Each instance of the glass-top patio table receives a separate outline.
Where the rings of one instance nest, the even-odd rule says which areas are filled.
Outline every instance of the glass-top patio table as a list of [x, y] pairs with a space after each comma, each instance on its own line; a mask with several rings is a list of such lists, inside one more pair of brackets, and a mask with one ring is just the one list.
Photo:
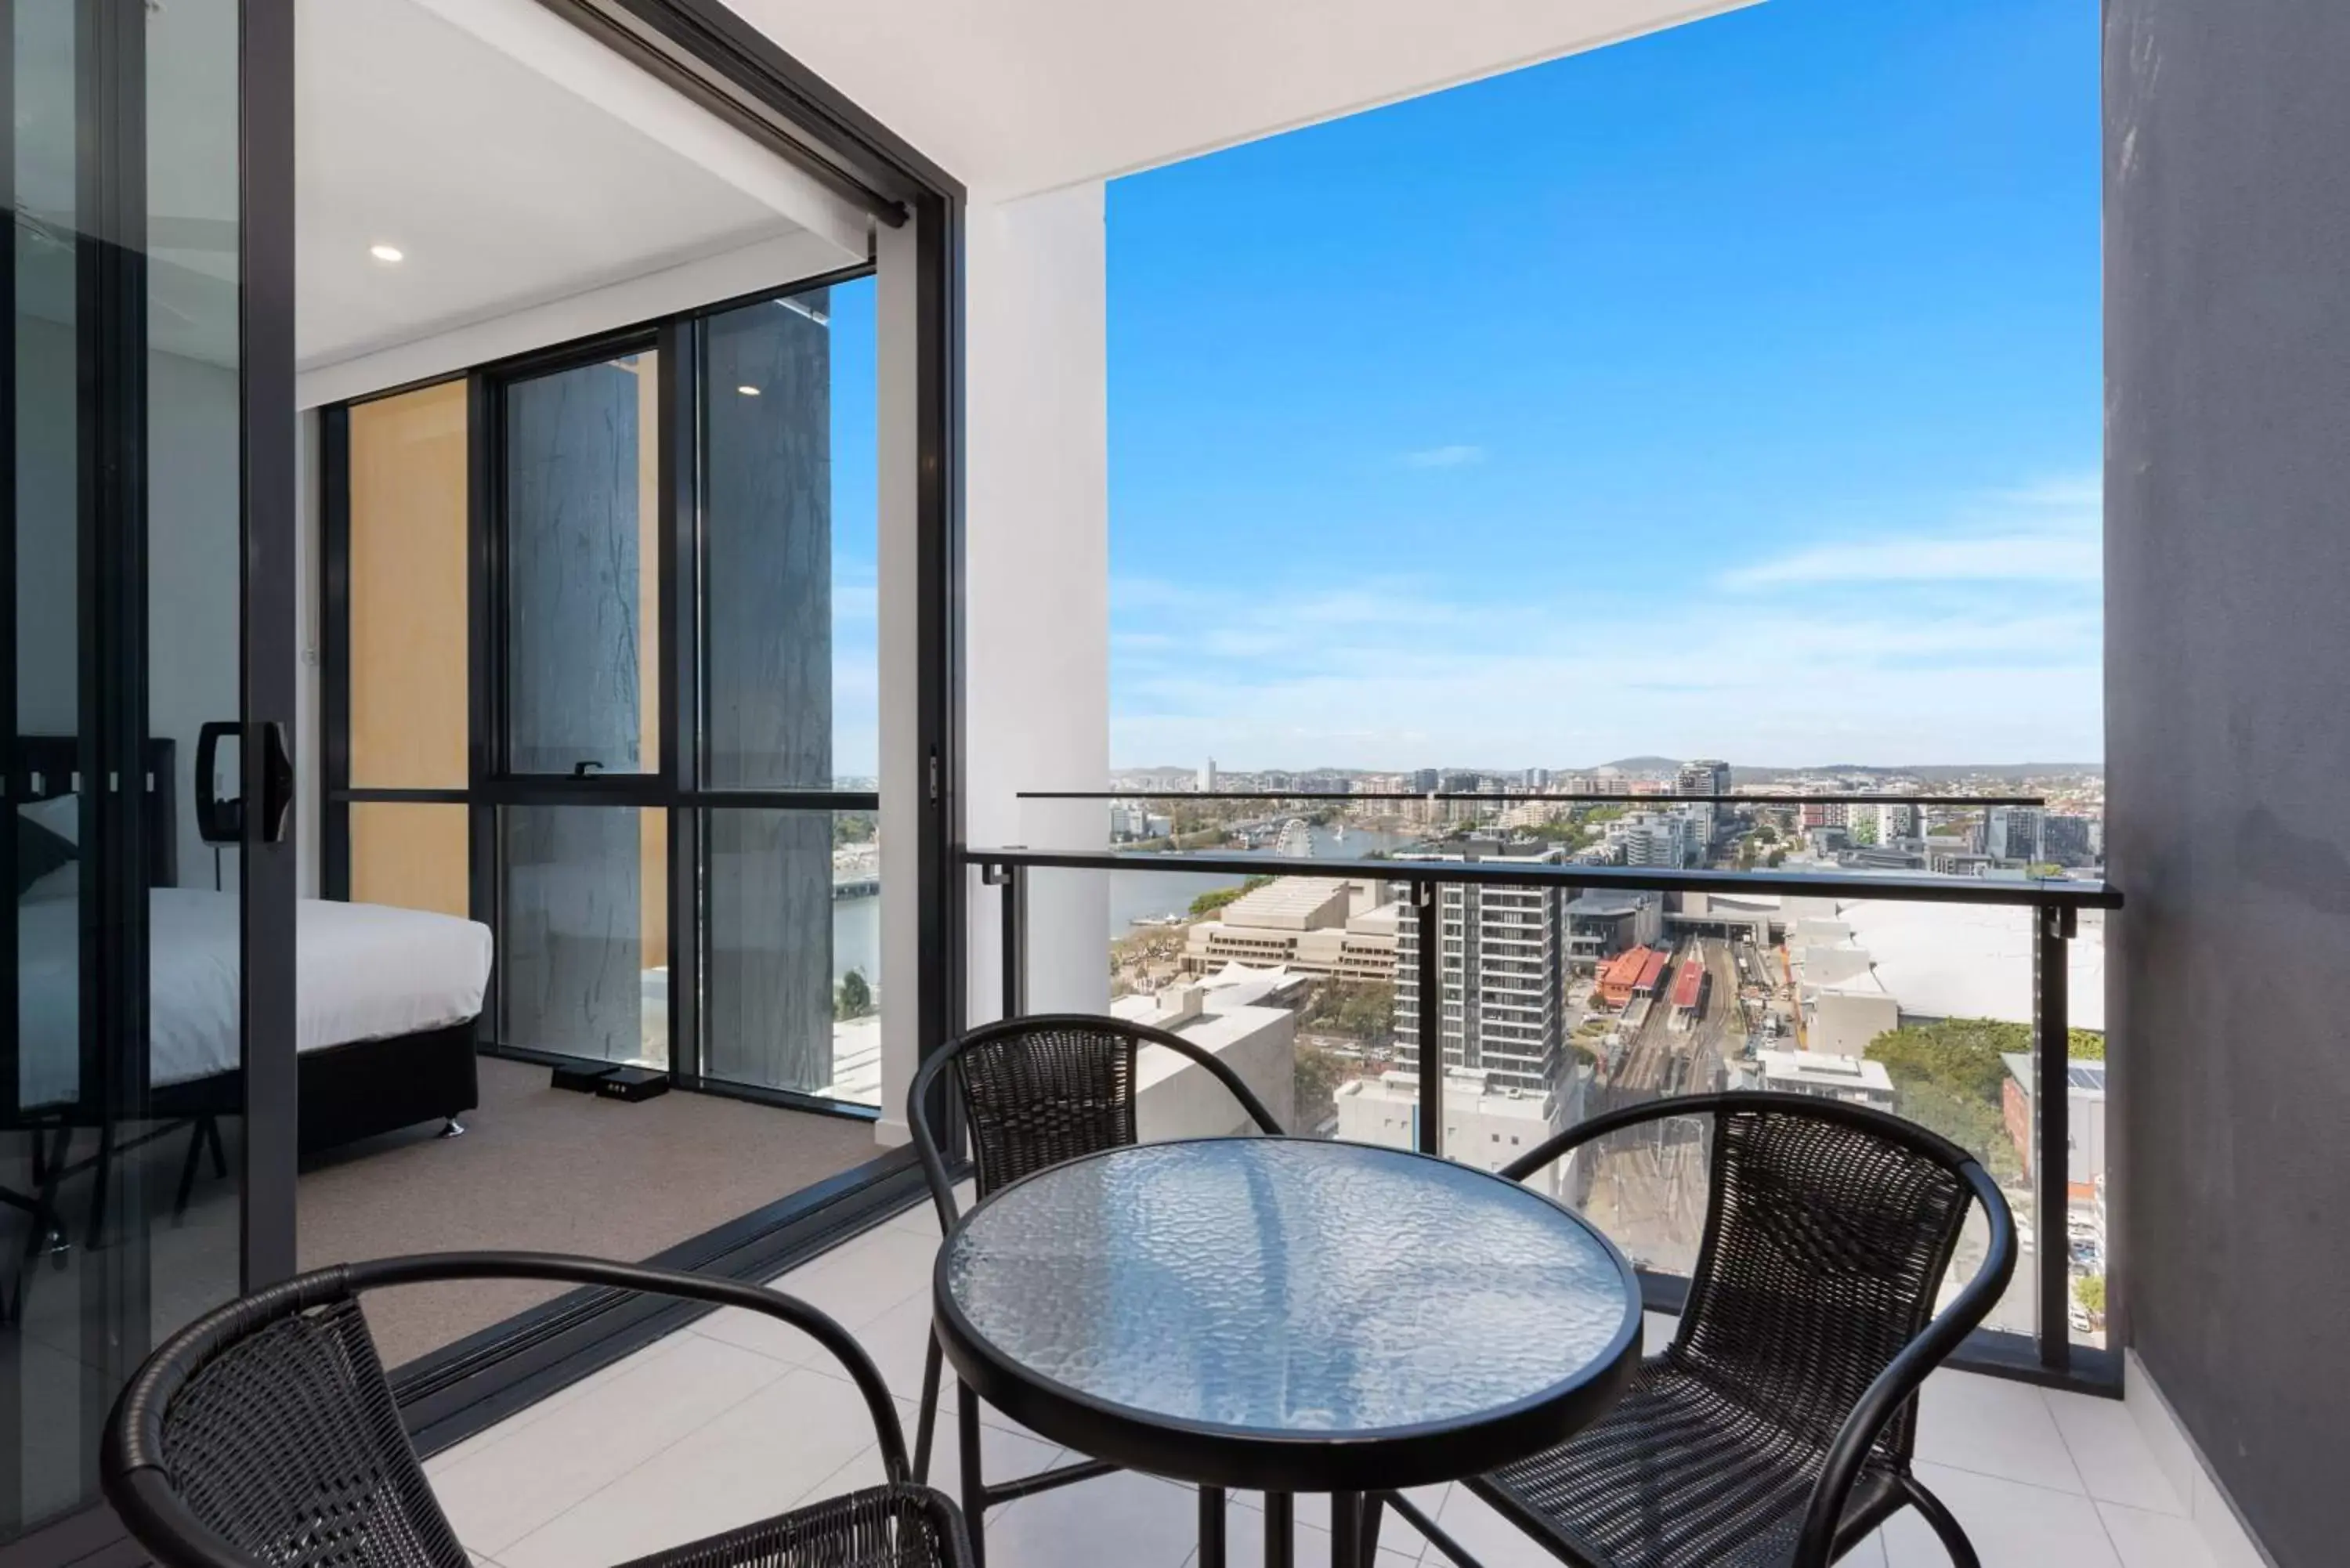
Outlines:
[[[1008, 1186], [964, 1216], [941, 1250], [933, 1281], [938, 1334], [949, 1362], [981, 1397], [1045, 1438], [1125, 1467], [1206, 1486], [1267, 1493], [1267, 1563], [1288, 1562], [1289, 1497], [1299, 1491], [1333, 1493], [1334, 1564], [1367, 1562], [1362, 1495], [1461, 1478], [1542, 1451], [1577, 1432], [1612, 1405], [1640, 1355], [1642, 1316], [1637, 1279], [1624, 1256], [1581, 1216], [1519, 1183], [1430, 1157], [1362, 1144], [1249, 1137], [1144, 1144], [1086, 1156]], [[1220, 1568], [1221, 1534], [1203, 1513], [1202, 1568]]]

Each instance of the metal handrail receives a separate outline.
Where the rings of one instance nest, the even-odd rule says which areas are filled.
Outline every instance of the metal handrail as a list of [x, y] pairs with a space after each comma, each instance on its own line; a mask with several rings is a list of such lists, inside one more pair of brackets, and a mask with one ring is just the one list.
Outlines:
[[[2033, 974], [2033, 1217], [2051, 1237], [2063, 1236], [2069, 1153], [2069, 943], [2076, 935], [2080, 911], [2122, 909], [2122, 892], [2104, 881], [1702, 870], [1440, 859], [1357, 859], [1145, 851], [1033, 849], [1015, 846], [963, 850], [962, 859], [1001, 892], [1003, 1016], [1026, 1012], [1026, 886], [1031, 872], [1045, 869], [1354, 878], [1374, 876], [1409, 887], [1415, 937], [1419, 1151], [1440, 1156], [1444, 1096], [1441, 888], [1446, 885], [1762, 895], [2012, 908], [2032, 911]], [[2069, 1276], [2064, 1268], [2042, 1267], [2035, 1277], [2036, 1366], [2039, 1375], [2062, 1380], [2070, 1375]]]
[[1592, 804], [1664, 807], [1674, 805], [1702, 804], [1756, 805], [1901, 805], [1955, 806], [2046, 806], [2046, 797], [2035, 795], [1956, 795], [1849, 792], [1819, 794], [1563, 792], [1534, 789], [1495, 791], [1207, 791], [1129, 789], [1108, 791], [1022, 790], [1014, 793], [1018, 800], [1105, 801], [1139, 800], [1200, 801], [1300, 801], [1357, 803], [1371, 801]]
[[2103, 880], [1982, 877], [1664, 868], [1400, 857], [1378, 859], [1280, 857], [1161, 851], [1059, 850], [1003, 846], [965, 850], [964, 861], [985, 870], [1002, 867], [1291, 876], [1354, 878], [1376, 875], [1389, 880], [1546, 888], [1788, 896], [2060, 909], [2117, 909], [2123, 905], [2122, 892]]

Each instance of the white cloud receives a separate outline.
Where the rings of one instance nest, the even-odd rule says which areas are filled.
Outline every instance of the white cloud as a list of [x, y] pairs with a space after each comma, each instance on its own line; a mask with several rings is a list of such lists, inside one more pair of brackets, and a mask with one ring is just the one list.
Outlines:
[[[1372, 576], [1287, 589], [1262, 581], [1183, 584], [1149, 578], [1114, 583], [1113, 761], [1125, 766], [1215, 755], [1227, 766], [1558, 765], [1640, 753], [1720, 754], [1750, 763], [2095, 760], [2102, 755], [2102, 631], [2095, 593], [2095, 488], [2050, 484], [1951, 508], [1947, 526], [1868, 543], [1869, 573], [1828, 568], [1822, 556], [1850, 556], [1856, 547], [1811, 545], [1721, 575], [1672, 579], [1666, 593], [1555, 592], [1545, 587], [1472, 577], [1458, 591], [1402, 576]], [[1976, 573], [1965, 556], [1982, 549], [2020, 551], [2025, 572]], [[1866, 579], [1884, 587], [1856, 601], [1852, 587]]]
[[1472, 444], [1448, 444], [1408, 452], [1401, 459], [1405, 466], [1421, 469], [1451, 468], [1482, 463], [1489, 454], [1483, 447]]
[[2101, 490], [2094, 479], [2057, 479], [1989, 496], [1962, 507], [1939, 528], [1891, 527], [1880, 534], [1851, 535], [1838, 542], [1813, 545], [1726, 571], [1716, 579], [1719, 587], [1734, 591], [1835, 583], [1981, 583], [1998, 582], [2099, 583], [2102, 575]]

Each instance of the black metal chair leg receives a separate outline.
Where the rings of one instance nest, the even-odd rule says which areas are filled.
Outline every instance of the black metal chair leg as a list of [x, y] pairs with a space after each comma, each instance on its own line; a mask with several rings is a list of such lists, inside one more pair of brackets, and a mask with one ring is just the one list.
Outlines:
[[927, 1343], [922, 1383], [918, 1410], [918, 1428], [912, 1459], [913, 1476], [918, 1482], [928, 1483], [937, 1417], [942, 1368], [942, 1355], [939, 1343], [933, 1334]]
[[1963, 1529], [1939, 1497], [1913, 1477], [1904, 1477], [1904, 1485], [1911, 1502], [1929, 1524], [1950, 1557], [1955, 1568], [1981, 1568], [1980, 1560]]
[[1198, 1549], [1196, 1561], [1200, 1568], [1225, 1568], [1227, 1549], [1226, 1537], [1226, 1492], [1220, 1487], [1201, 1486], [1198, 1488]]
[[1381, 1493], [1367, 1493], [1360, 1498], [1363, 1521], [1361, 1530], [1360, 1560], [1365, 1568], [1370, 1568], [1376, 1563], [1384, 1503]]
[[1289, 1493], [1266, 1493], [1264, 1500], [1264, 1536], [1263, 1560], [1265, 1568], [1294, 1568], [1294, 1499]]
[[985, 1568], [986, 1490], [981, 1461], [980, 1405], [974, 1391], [958, 1379], [958, 1426], [962, 1505], [972, 1545], [972, 1568]]
[[1362, 1547], [1362, 1494], [1352, 1492], [1333, 1493], [1330, 1500], [1332, 1532], [1331, 1568], [1367, 1568], [1368, 1559]]
[[217, 1117], [207, 1116], [202, 1119], [205, 1140], [211, 1151], [214, 1178], [224, 1180], [229, 1175], [229, 1167]]

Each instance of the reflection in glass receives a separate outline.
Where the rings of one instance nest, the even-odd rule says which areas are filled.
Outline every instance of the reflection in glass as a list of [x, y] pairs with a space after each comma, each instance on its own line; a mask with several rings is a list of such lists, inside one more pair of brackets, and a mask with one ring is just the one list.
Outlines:
[[877, 774], [878, 651], [875, 618], [877, 510], [871, 280], [865, 280], [764, 302], [712, 317], [705, 326], [702, 584], [705, 780], [712, 788], [868, 786]]
[[241, 432], [237, 5], [234, 0], [177, 0], [132, 14], [129, 29], [79, 25], [104, 8], [56, 4], [8, 7], [13, 208], [11, 593], [4, 607], [16, 664], [7, 744], [10, 973], [0, 1088], [0, 1543], [95, 1502], [97, 1434], [122, 1380], [158, 1338], [236, 1291], [241, 1256], [242, 961], [236, 850], [197, 833], [193, 765], [202, 725], [240, 718]]
[[502, 888], [501, 1041], [509, 1045], [601, 1060], [668, 1064], [667, 839], [665, 813], [592, 805], [502, 808], [499, 813]]
[[722, 809], [705, 814], [707, 924], [703, 940], [705, 1071], [712, 1078], [871, 1105], [879, 1104], [880, 1012], [884, 978], [880, 968], [879, 850], [874, 813]]
[[506, 391], [506, 676], [510, 762], [515, 773], [570, 775], [650, 771], [658, 761], [657, 357], [647, 352], [515, 382]]

